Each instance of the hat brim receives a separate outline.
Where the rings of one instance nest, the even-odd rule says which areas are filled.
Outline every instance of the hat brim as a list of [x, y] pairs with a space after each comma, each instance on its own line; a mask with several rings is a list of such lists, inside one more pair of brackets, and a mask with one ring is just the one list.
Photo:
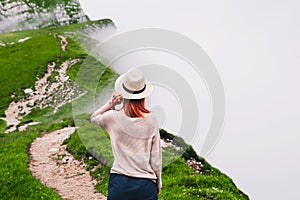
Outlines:
[[124, 81], [123, 80], [125, 76], [125, 74], [123, 74], [119, 76], [115, 82], [115, 91], [122, 94], [124, 98], [129, 99], [141, 99], [147, 97], [152, 93], [153, 89], [153, 85], [149, 82], [145, 81], [146, 87], [144, 91], [140, 93], [136, 94], [128, 93], [128, 92], [124, 90], [123, 85], [122, 85]]

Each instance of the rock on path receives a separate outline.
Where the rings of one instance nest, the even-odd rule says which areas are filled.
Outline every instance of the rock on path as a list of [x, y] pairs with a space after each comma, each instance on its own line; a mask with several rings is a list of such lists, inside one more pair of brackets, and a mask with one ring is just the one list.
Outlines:
[[63, 199], [77, 200], [83, 200], [106, 199], [105, 196], [95, 191], [94, 186], [96, 182], [85, 169], [85, 165], [84, 163], [74, 159], [72, 155], [66, 151], [66, 145], [61, 145], [63, 141], [71, 135], [75, 131], [76, 127], [69, 127], [52, 132], [48, 134], [45, 134], [32, 142], [29, 151], [30, 158], [29, 167], [34, 177], [35, 177], [48, 187], [54, 188]]

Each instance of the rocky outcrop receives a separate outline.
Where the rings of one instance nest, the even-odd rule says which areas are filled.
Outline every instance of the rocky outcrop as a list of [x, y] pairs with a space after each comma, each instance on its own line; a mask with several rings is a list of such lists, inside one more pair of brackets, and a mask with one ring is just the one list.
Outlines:
[[1, 0], [0, 3], [0, 33], [9, 32], [20, 30], [29, 29], [34, 29], [47, 27], [54, 26], [59, 26], [88, 21], [88, 17], [84, 13], [78, 1], [76, 0], [65, 1], [61, 0], [58, 1], [46, 0], [41, 1], [37, 0]]

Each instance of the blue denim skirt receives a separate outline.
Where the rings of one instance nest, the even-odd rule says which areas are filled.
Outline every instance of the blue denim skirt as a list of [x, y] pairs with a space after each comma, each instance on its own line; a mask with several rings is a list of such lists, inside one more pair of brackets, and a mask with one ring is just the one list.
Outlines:
[[112, 173], [110, 175], [108, 189], [108, 195], [107, 200], [157, 200], [158, 198], [157, 191], [157, 187], [156, 183], [149, 179], [145, 178], [140, 178], [132, 177], [120, 174]]

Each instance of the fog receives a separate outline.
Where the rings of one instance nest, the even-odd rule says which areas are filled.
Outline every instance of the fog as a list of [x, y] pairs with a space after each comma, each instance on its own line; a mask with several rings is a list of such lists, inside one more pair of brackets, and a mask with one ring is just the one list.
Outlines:
[[[224, 86], [226, 98], [226, 117], [221, 137], [213, 150], [206, 158], [213, 165], [231, 177], [238, 187], [248, 194], [251, 199], [263, 200], [268, 199], [299, 199], [298, 184], [300, 164], [299, 158], [300, 148], [300, 92], [300, 66], [300, 24], [299, 1], [273, 1], [269, 0], [261, 1], [256, 0], [240, 1], [200, 1], [192, 0], [187, 2], [166, 0], [139, 1], [135, 0], [129, 1], [102, 1], [80, 0], [84, 10], [91, 19], [111, 18], [117, 26], [119, 33], [141, 28], [152, 27], [172, 30], [185, 35], [193, 40], [203, 48], [214, 63], [221, 77]], [[199, 153], [204, 137], [199, 136], [193, 146]], [[205, 124], [209, 122], [211, 110], [207, 109], [201, 113], [202, 118], [207, 113]], [[209, 101], [204, 101], [202, 105], [209, 105]], [[199, 79], [200, 86], [203, 81]]]

